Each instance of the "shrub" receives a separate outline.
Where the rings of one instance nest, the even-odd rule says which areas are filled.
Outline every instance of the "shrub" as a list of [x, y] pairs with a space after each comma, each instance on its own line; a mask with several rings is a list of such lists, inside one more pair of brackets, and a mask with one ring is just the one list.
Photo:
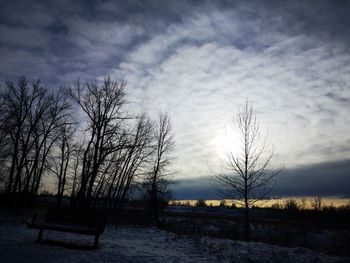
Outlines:
[[299, 208], [298, 205], [296, 201], [292, 199], [287, 199], [285, 202], [285, 204], [284, 209], [292, 211], [296, 211], [300, 209]]
[[279, 203], [275, 203], [271, 205], [271, 208], [274, 209], [282, 209], [283, 208], [281, 204]]
[[230, 207], [230, 208], [234, 209], [238, 208], [237, 207], [236, 203], [232, 203]]
[[305, 210], [307, 207], [307, 202], [305, 198], [302, 198], [300, 201], [299, 207], [301, 210]]
[[317, 211], [321, 211], [322, 209], [322, 198], [318, 197], [314, 198], [314, 199], [311, 205], [312, 205], [313, 209]]
[[220, 207], [227, 207], [226, 200], [221, 200], [220, 203]]
[[322, 210], [328, 212], [336, 212], [337, 209], [336, 208], [333, 204], [331, 204], [327, 206], [323, 206]]
[[342, 211], [350, 211], [350, 201], [348, 201], [348, 203], [344, 205], [339, 206], [337, 210]]
[[201, 199], [197, 200], [197, 201], [195, 205], [197, 207], [203, 207], [208, 206], [206, 204], [206, 200], [204, 199]]

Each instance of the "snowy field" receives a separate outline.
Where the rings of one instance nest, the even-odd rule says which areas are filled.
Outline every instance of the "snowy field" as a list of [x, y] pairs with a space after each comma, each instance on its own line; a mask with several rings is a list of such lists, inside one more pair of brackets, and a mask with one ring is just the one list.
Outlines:
[[[9, 218], [0, 221], [0, 262], [67, 262], [71, 263], [86, 262], [168, 262], [245, 262], [350, 262], [349, 258], [327, 256], [304, 248], [286, 248], [259, 243], [235, 241], [204, 237], [198, 238], [181, 237], [174, 234], [151, 227], [117, 226], [109, 225], [101, 236], [99, 248], [95, 250], [81, 250], [57, 246], [37, 244], [33, 241], [37, 238], [38, 231], [26, 227], [26, 219], [14, 218]], [[85, 245], [93, 243], [93, 237], [73, 234], [45, 231], [43, 239], [55, 240], [65, 242]]]

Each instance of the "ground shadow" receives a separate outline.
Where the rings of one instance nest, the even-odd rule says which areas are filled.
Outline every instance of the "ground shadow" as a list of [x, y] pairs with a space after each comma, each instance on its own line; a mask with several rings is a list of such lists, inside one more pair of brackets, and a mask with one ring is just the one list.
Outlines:
[[62, 247], [69, 249], [80, 250], [84, 250], [86, 251], [95, 250], [99, 248], [98, 246], [97, 248], [92, 245], [86, 244], [81, 244], [73, 242], [60, 241], [56, 240], [42, 239], [44, 240], [39, 241], [35, 241], [33, 242], [42, 245], [53, 246], [57, 246]]

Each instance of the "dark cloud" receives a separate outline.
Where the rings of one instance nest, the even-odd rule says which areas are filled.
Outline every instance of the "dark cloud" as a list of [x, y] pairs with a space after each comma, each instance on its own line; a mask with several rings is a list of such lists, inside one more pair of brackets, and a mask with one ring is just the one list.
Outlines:
[[308, 195], [315, 196], [331, 196], [350, 197], [350, 159], [328, 162], [313, 165], [309, 165], [293, 169], [286, 169], [278, 179], [273, 194], [279, 196], [304, 196]]
[[[128, 52], [147, 40], [168, 30], [185, 24], [188, 19], [206, 13], [211, 24], [203, 24], [203, 32], [211, 27], [216, 33], [205, 40], [218, 41], [243, 49], [262, 50], [272, 46], [267, 40], [287, 31], [289, 35], [316, 35], [323, 41], [335, 41], [339, 39], [349, 43], [349, 29], [350, 21], [348, 17], [349, 3], [328, 1], [319, 2], [309, 1], [286, 2], [274, 1], [252, 1], [244, 3], [237, 1], [165, 1], [158, 0], [147, 1], [132, 0], [128, 1], [14, 1], [2, 2], [0, 14], [1, 28], [0, 53], [3, 58], [0, 77], [2, 81], [6, 78], [13, 78], [21, 74], [28, 75], [42, 76], [47, 82], [54, 83], [65, 81], [71, 81], [78, 77], [95, 77], [108, 74], [111, 68], [117, 68]], [[204, 39], [200, 40], [198, 34], [193, 37], [188, 36], [179, 40], [180, 46], [186, 42], [201, 44]], [[14, 65], [23, 61], [23, 52], [25, 52], [24, 59], [33, 61], [30, 67], [19, 67]], [[218, 19], [223, 14], [233, 17], [230, 25], [226, 25], [226, 21]], [[240, 20], [239, 31], [233, 34], [229, 27], [235, 28], [235, 20]], [[164, 56], [169, 57], [178, 45], [168, 46], [168, 51]], [[44, 62], [46, 70], [43, 75], [42, 66]], [[209, 18], [214, 15], [216, 19]], [[309, 48], [307, 44], [303, 49]]]
[[203, 177], [198, 177], [186, 179], [181, 179], [175, 180], [175, 183], [171, 187], [173, 194], [174, 199], [178, 199], [182, 200], [187, 199], [222, 199], [217, 193], [217, 191], [213, 188], [212, 183], [212, 178], [207, 176], [201, 176]]
[[[286, 169], [280, 174], [275, 183], [271, 196], [274, 197], [287, 197], [310, 196], [315, 196], [328, 197], [330, 196], [348, 198], [350, 197], [350, 159], [317, 164], [305, 166], [293, 169]], [[209, 176], [202, 176], [204, 177], [177, 180], [172, 188], [176, 199], [221, 199], [221, 196], [217, 194], [217, 192], [213, 186], [213, 178]]]

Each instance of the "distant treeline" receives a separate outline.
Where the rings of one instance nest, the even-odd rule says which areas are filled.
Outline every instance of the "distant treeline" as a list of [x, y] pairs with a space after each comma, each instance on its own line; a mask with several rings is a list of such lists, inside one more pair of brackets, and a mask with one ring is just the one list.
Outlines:
[[[329, 211], [344, 210], [350, 210], [350, 200], [348, 200], [346, 204], [337, 204], [331, 203], [327, 204], [321, 197], [317, 197], [310, 200], [305, 198], [295, 199], [286, 199], [282, 201], [270, 200], [262, 200], [260, 206], [258, 202], [257, 205], [251, 208], [262, 208], [279, 209], [283, 209], [291, 211], [304, 210]], [[211, 200], [199, 199], [197, 200], [173, 200], [169, 201], [169, 205], [172, 206], [200, 207], [212, 207], [237, 208], [241, 208], [243, 207], [238, 205], [232, 200]]]

